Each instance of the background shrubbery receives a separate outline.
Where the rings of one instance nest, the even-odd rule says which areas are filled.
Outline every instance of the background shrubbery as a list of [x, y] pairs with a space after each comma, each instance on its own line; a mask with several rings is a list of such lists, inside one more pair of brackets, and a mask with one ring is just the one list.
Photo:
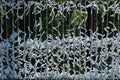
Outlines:
[[[97, 9], [97, 17], [96, 22], [97, 20], [96, 26], [98, 29], [97, 33], [98, 32], [103, 35], [107, 35], [106, 31], [107, 32], [112, 34], [108, 35], [110, 38], [113, 34], [114, 36], [119, 30], [119, 24], [120, 26], [119, 19], [119, 5], [118, 1], [115, 1], [115, 2], [111, 0], [109, 1], [103, 1], [89, 2], [87, 3], [83, 1], [79, 1], [73, 2], [71, 0], [71, 4], [69, 1], [57, 0], [59, 1], [55, 1], [47, 2], [47, 3], [52, 5], [47, 5], [45, 1], [41, 1], [40, 4], [41, 5], [33, 4], [30, 8], [30, 13], [22, 16], [23, 19], [19, 19], [19, 22], [17, 19], [17, 22], [14, 22], [15, 26], [19, 25], [20, 30], [24, 31], [27, 35], [26, 39], [27, 38], [28, 38], [30, 31], [28, 30], [28, 26], [32, 32], [31, 36], [32, 38], [41, 33], [41, 32], [45, 32], [45, 33], [42, 38], [44, 41], [47, 37], [47, 34], [53, 35], [54, 37], [57, 36], [61, 37], [61, 38], [66, 36], [67, 32], [68, 33], [72, 36], [86, 35], [84, 34], [86, 34], [85, 30], [86, 26], [87, 12], [84, 7], [91, 4], [95, 4], [94, 5]], [[8, 34], [8, 38], [12, 32], [11, 30], [14, 28], [16, 32], [17, 32], [17, 28], [15, 28], [13, 27], [12, 23], [12, 18], [13, 16], [14, 20], [18, 17], [16, 17], [17, 9], [13, 9], [15, 15], [11, 12], [8, 13], [8, 17], [11, 19], [5, 19], [7, 18], [4, 14], [1, 23], [3, 20], [3, 24], [1, 26], [5, 31], [3, 35], [4, 39]], [[24, 14], [24, 10], [25, 6], [23, 5], [21, 5], [22, 8], [18, 10], [19, 14], [20, 15]], [[8, 5], [6, 10], [4, 8], [0, 10], [0, 13], [6, 13], [4, 12], [9, 11], [10, 8]], [[39, 23], [40, 20], [42, 24], [37, 26], [35, 25]], [[116, 31], [111, 31], [115, 28], [116, 26]], [[37, 11], [37, 8], [39, 11], [41, 7], [41, 12]], [[34, 14], [34, 10], [36, 7], [36, 11]], [[26, 3], [29, 3], [29, 1], [26, 1]], [[15, 1], [16, 3], [18, 2], [16, 1]], [[46, 5], [46, 6], [44, 6], [42, 5]], [[106, 27], [107, 31], [105, 29]], [[8, 28], [7, 30], [6, 27]], [[8, 27], [6, 26], [10, 26]], [[42, 26], [42, 30], [41, 28]], [[5, 34], [7, 35], [4, 35]]]

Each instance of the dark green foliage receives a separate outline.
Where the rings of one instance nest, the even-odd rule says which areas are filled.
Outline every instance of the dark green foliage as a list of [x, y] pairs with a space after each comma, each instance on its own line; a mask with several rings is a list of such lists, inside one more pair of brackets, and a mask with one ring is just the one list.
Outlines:
[[[114, 11], [112, 7], [111, 9], [109, 5], [113, 5], [114, 1], [107, 1], [109, 2], [105, 1], [103, 2], [105, 3], [101, 2], [97, 3], [98, 7], [97, 23], [98, 28], [98, 32], [102, 34], [102, 35], [106, 35], [104, 37], [108, 36], [109, 37], [116, 35], [116, 33], [120, 30], [120, 26], [117, 25], [120, 25], [120, 21], [119, 23], [120, 20], [117, 19], [120, 18], [120, 15], [119, 14], [115, 12], [115, 9]], [[116, 28], [116, 29], [114, 32], [113, 29], [114, 29]], [[119, 2], [118, 4], [120, 5]]]
[[[64, 10], [63, 12], [64, 16], [59, 14], [58, 11], [58, 5], [60, 4], [57, 4], [53, 6], [57, 8], [54, 9], [54, 13], [52, 12], [52, 8], [48, 6], [46, 6], [46, 9], [41, 11], [41, 13], [34, 15], [36, 14], [32, 14], [32, 13], [34, 10], [35, 5], [32, 5], [31, 9], [30, 7], [30, 11], [29, 14], [23, 16], [23, 18], [21, 21], [20, 19], [16, 22], [14, 22], [17, 27], [17, 28], [15, 28], [14, 29], [17, 33], [18, 29], [17, 29], [19, 27], [19, 29], [27, 34], [26, 36], [26, 40], [29, 37], [33, 38], [36, 37], [40, 38], [40, 36], [37, 35], [40, 34], [44, 32], [43, 36], [41, 36], [42, 39], [43, 41], [47, 39], [48, 37], [47, 35], [49, 34], [53, 36], [54, 39], [57, 36], [61, 37], [60, 38], [68, 36], [68, 34], [72, 36], [77, 36], [82, 35], [83, 32], [85, 36], [86, 31], [84, 30], [86, 26], [85, 25], [87, 15], [85, 10], [83, 10], [80, 8], [77, 9], [77, 11], [74, 11], [74, 9], [70, 11]], [[102, 1], [95, 4], [97, 4], [97, 9], [98, 11], [96, 15], [97, 16], [97, 20], [94, 21], [96, 25], [93, 27], [98, 27], [98, 32], [104, 35], [107, 35], [107, 33], [104, 28], [108, 26], [110, 28], [106, 30], [109, 32], [108, 38], [109, 37], [110, 37], [117, 34], [115, 33], [118, 32], [120, 23], [118, 19], [118, 17], [120, 17], [118, 13], [116, 13], [112, 8], [108, 8], [110, 7], [108, 6], [111, 5], [115, 2], [111, 1], [108, 1], [109, 5], [107, 3], [106, 1]], [[11, 12], [7, 15], [9, 16], [9, 20], [4, 18], [0, 23], [3, 21], [3, 25], [5, 30], [3, 37], [4, 38], [9, 38], [12, 32], [13, 31], [8, 31], [13, 29], [10, 29], [13, 28], [12, 23], [12, 17], [14, 16], [14, 20], [16, 19], [16, 15], [12, 15]], [[39, 26], [37, 27], [36, 28], [35, 21], [39, 22], [39, 18], [41, 18], [42, 24], [42, 28], [43, 29], [39, 30], [40, 28]], [[23, 5], [21, 6], [22, 8], [18, 11], [20, 16], [21, 15], [24, 13], [24, 7]], [[76, 4], [79, 4], [77, 3], [81, 2], [82, 5], [88, 4], [91, 2], [86, 3], [86, 2], [82, 0], [82, 1], [77, 1]], [[58, 3], [62, 4], [65, 1], [61, 0], [59, 0], [55, 2]], [[117, 30], [113, 32], [114, 26], [117, 27]], [[5, 11], [0, 10], [0, 11], [0, 18], [2, 13], [3, 12]], [[22, 34], [21, 37], [24, 37], [25, 35], [26, 34]], [[33, 0], [26, 0], [26, 2], [31, 1]], [[45, 1], [42, 1], [43, 4], [45, 4]], [[17, 13], [17, 10], [14, 10], [15, 13]], [[28, 31], [28, 26], [31, 29], [29, 30]], [[7, 11], [10, 9], [8, 8], [6, 11]], [[38, 1], [39, 3], [39, 0], [35, 0]], [[13, 0], [15, 1], [17, 0]], [[19, 25], [18, 24], [19, 21]], [[59, 27], [58, 25], [59, 23]], [[7, 29], [9, 30], [6, 30]]]

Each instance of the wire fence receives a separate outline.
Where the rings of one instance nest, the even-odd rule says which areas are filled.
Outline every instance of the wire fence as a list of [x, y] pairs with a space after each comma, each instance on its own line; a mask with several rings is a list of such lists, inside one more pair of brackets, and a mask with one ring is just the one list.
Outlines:
[[1, 0], [0, 3], [0, 79], [4, 80], [5, 79], [50, 79], [50, 80], [55, 79], [55, 80], [68, 79], [72, 80], [97, 79], [103, 80], [110, 79], [120, 79], [120, 34], [119, 29], [120, 31], [120, 4], [119, 0], [111, 0], [107, 1], [101, 0], [88, 1], [90, 0], [72, 1], [67, 1], [57, 0], [59, 1], [51, 0], [38, 0], [34, 1], [30, 0], [31, 1], [21, 0]]

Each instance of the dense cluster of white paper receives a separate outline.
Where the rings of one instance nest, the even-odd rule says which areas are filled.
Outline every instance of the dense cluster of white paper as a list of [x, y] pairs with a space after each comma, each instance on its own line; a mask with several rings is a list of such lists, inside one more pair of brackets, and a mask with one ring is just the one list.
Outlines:
[[[120, 50], [120, 37], [119, 33], [118, 33], [112, 37], [108, 37], [100, 34], [96, 32], [91, 35], [90, 37], [86, 36], [85, 37], [81, 36], [76, 36], [78, 37], [68, 35], [67, 37], [59, 38], [59, 36], [53, 38], [52, 35], [48, 34], [48, 39], [41, 41], [41, 39], [37, 38], [31, 39], [33, 38], [29, 38], [26, 40], [19, 36], [20, 32], [26, 34], [20, 30], [17, 32], [13, 31], [9, 39], [3, 39], [0, 43], [0, 79], [57, 79], [55, 80], [64, 79], [73, 79], [77, 80], [82, 79], [99, 79], [103, 80], [110, 79], [120, 79]], [[46, 9], [46, 5], [44, 5], [40, 2], [29, 1], [28, 3], [24, 2], [24, 0], [22, 1], [17, 1], [17, 3], [11, 2], [7, 2], [3, 0], [2, 0], [0, 6], [1, 10], [3, 6], [7, 5], [11, 7], [10, 11], [6, 12], [3, 13], [3, 16], [6, 16], [6, 19], [10, 19], [9, 18], [7, 14], [11, 11], [13, 15], [17, 14], [15, 22], [19, 19], [23, 20], [23, 15], [24, 15], [28, 14], [30, 10], [29, 10], [32, 5], [35, 4], [36, 6], [33, 11], [32, 14], [38, 14], [42, 12], [40, 11]], [[63, 15], [64, 18], [66, 16], [62, 14], [64, 10], [65, 9], [69, 11], [72, 7], [81, 6], [79, 7], [83, 8], [87, 7], [80, 4], [76, 5], [73, 1], [69, 1], [65, 4], [68, 6], [64, 7], [63, 8], [63, 4], [59, 5], [59, 10], [57, 15]], [[19, 6], [24, 4], [26, 8], [25, 14], [24, 12], [21, 16], [18, 13], [14, 13], [13, 9], [17, 9], [18, 11], [21, 7]], [[47, 2], [47, 6], [52, 7], [52, 9], [55, 9], [54, 5], [55, 3], [49, 0]], [[94, 65], [93, 67], [88, 67], [86, 64], [89, 60], [93, 66]], [[116, 7], [115, 4], [114, 4], [109, 7], [114, 9]], [[35, 25], [38, 26], [42, 25], [40, 20], [39, 23]], [[116, 30], [115, 26], [111, 21], [110, 23], [114, 25], [113, 31]], [[3, 30], [1, 28], [0, 39], [2, 39], [1, 35]], [[86, 51], [89, 51], [90, 55], [91, 56], [85, 56], [89, 53]], [[116, 13], [120, 11], [117, 7]], [[111, 33], [108, 33], [106, 27], [105, 29], [108, 35]], [[98, 35], [102, 37], [100, 40], [98, 37]], [[93, 56], [95, 56], [95, 60], [92, 59]], [[69, 4], [73, 4], [70, 7]], [[109, 57], [110, 59], [110, 64], [109, 61]], [[70, 71], [72, 71], [72, 75], [71, 73]], [[73, 19], [72, 24], [74, 21]], [[77, 66], [77, 71], [76, 69]]]

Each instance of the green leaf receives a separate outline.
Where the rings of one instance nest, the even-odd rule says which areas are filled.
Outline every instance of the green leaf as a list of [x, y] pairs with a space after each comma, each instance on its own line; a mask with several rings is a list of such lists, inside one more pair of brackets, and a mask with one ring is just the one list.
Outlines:
[[0, 18], [2, 16], [3, 10], [0, 9]]
[[61, 5], [64, 1], [65, 0], [58, 0], [58, 1]]

